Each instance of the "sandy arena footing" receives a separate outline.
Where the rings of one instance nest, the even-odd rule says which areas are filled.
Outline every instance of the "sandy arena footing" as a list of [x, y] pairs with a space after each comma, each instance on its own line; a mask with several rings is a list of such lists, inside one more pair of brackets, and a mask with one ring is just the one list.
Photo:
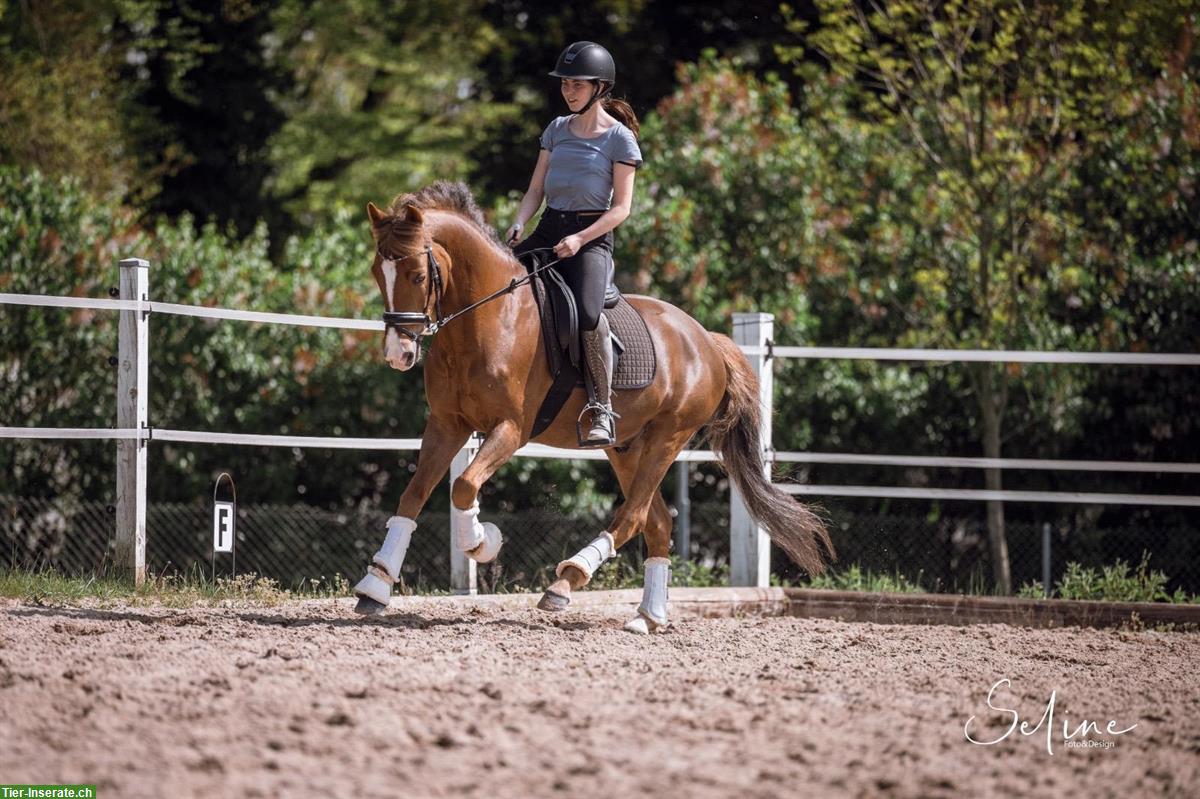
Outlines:
[[[396, 599], [387, 615], [363, 619], [352, 613], [352, 600], [294, 602], [278, 608], [203, 609], [48, 607], [0, 600], [0, 783], [95, 783], [101, 797], [282, 796], [392, 797], [669, 796], [701, 797], [1046, 795], [1195, 796], [1200, 790], [1200, 692], [1193, 674], [1200, 659], [1200, 634], [1112, 629], [888, 624], [776, 615], [750, 595], [719, 612], [675, 589], [678, 623], [664, 634], [642, 638], [620, 630], [640, 592], [582, 592], [574, 610], [552, 616], [520, 605], [537, 597]], [[1029, 737], [1008, 729], [1015, 714], [1033, 726], [1054, 696], [1053, 721]], [[963, 728], [972, 715], [971, 735], [994, 746], [967, 741]], [[1085, 719], [1097, 725], [1066, 739]]]

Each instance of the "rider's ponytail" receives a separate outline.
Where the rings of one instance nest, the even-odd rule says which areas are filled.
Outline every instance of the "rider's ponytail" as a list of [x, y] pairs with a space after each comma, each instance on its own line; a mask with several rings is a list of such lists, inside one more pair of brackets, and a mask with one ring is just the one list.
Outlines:
[[606, 96], [603, 101], [603, 109], [609, 113], [632, 131], [636, 138], [639, 134], [640, 125], [635, 113], [629, 103], [624, 100]]

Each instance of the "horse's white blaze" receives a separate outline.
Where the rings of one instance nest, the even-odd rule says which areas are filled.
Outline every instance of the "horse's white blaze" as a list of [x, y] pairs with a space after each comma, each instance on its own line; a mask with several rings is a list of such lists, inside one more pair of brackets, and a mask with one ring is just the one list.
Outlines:
[[385, 286], [385, 302], [388, 313], [394, 311], [393, 303], [394, 290], [397, 273], [396, 262], [392, 260], [383, 260], [381, 266], [383, 271]]
[[402, 338], [395, 328], [389, 327], [385, 336], [384, 357], [386, 361], [400, 360], [405, 353], [405, 339]]

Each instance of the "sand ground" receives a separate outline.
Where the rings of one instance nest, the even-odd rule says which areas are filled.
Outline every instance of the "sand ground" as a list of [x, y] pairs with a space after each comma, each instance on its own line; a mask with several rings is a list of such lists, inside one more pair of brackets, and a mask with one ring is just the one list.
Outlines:
[[[452, 797], [641, 796], [701, 797], [1055, 795], [1200, 796], [1200, 634], [1082, 629], [1032, 630], [996, 625], [963, 627], [883, 625], [788, 618], [684, 619], [665, 634], [643, 639], [620, 630], [628, 611], [611, 607], [558, 614], [464, 606], [451, 600], [397, 601], [388, 615], [361, 620], [346, 600], [296, 602], [275, 609], [55, 608], [0, 599], [0, 783], [96, 783], [101, 797], [213, 796]], [[992, 702], [1034, 725], [1056, 697], [1048, 753], [1046, 725], [1029, 737], [1015, 731], [993, 746], [972, 745], [963, 735], [966, 721], [979, 741], [1000, 738], [1015, 715], [987, 709], [988, 690], [1005, 677]], [[1085, 732], [1066, 739], [1085, 720], [1133, 730], [1118, 736]]]

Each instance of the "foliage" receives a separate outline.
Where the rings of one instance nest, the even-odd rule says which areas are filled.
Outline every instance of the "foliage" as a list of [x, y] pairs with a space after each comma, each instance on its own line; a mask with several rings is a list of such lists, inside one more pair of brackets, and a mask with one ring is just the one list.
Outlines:
[[122, 112], [126, 91], [116, 78], [120, 53], [106, 45], [100, 26], [114, 15], [114, 3], [79, 0], [75, 2], [41, 3], [0, 2], [0, 163], [39, 169], [53, 175], [74, 174], [90, 192], [120, 196], [132, 190], [136, 181], [135, 161], [123, 139]]
[[1188, 598], [1181, 590], [1171, 593], [1166, 592], [1167, 575], [1159, 570], [1150, 570], [1148, 566], [1149, 554], [1145, 552], [1135, 571], [1131, 573], [1129, 564], [1119, 559], [1111, 565], [1099, 569], [1085, 568], [1074, 562], [1068, 564], [1052, 595], [1062, 599], [1143, 602], [1163, 601], [1176, 603], [1200, 601], [1199, 597]]
[[[672, 554], [670, 560], [670, 584], [674, 587], [716, 587], [727, 586], [729, 579], [726, 567], [709, 565], [689, 560], [683, 560], [678, 554]], [[635, 588], [642, 588], [644, 583], [643, 563], [641, 558], [618, 557], [606, 564], [596, 572], [588, 586], [590, 590], [611, 590]]]
[[899, 572], [891, 574], [874, 573], [869, 569], [862, 569], [857, 563], [844, 569], [834, 569], [822, 575], [810, 578], [806, 587], [817, 589], [893, 593], [920, 593], [925, 591], [920, 582], [920, 576], [912, 580]]
[[[728, 332], [731, 310], [774, 311], [779, 343], [1197, 352], [1200, 311], [1200, 119], [1195, 6], [1174, 0], [1105, 5], [1031, 0], [872, 3], [828, 0], [784, 14], [774, 2], [700, 4], [607, 0], [581, 6], [533, 2], [421, 4], [358, 0], [342, 4], [192, 0], [68, 2], [0, 4], [0, 162], [16, 167], [0, 176], [0, 290], [103, 296], [121, 256], [150, 257], [155, 299], [365, 317], [379, 312], [365, 267], [366, 229], [357, 209], [437, 177], [471, 176], [485, 205], [509, 209], [537, 154], [533, 136], [562, 106], [546, 64], [579, 31], [611, 45], [622, 71], [617, 93], [629, 95], [645, 122], [634, 214], [617, 233], [619, 275], [627, 287], [677, 302], [713, 329]], [[775, 446], [780, 449], [1188, 461], [1200, 447], [1195, 369], [976, 367], [808, 361], [777, 365]], [[153, 424], [193, 429], [417, 436], [424, 416], [420, 372], [397, 376], [378, 363], [374, 336], [154, 316]], [[0, 424], [86, 426], [111, 419], [115, 315], [0, 307]], [[216, 470], [233, 468], [261, 501], [305, 499], [320, 505], [386, 505], [398, 495], [413, 456], [164, 445], [151, 495], [185, 500], [203, 493]], [[617, 489], [607, 468], [518, 458], [485, 487], [485, 505], [506, 510], [553, 505], [603, 515]], [[0, 472], [13, 492], [111, 495], [111, 455], [97, 445], [77, 458], [62, 444], [25, 442], [0, 448]], [[1008, 473], [1008, 487], [1193, 493], [1181, 475]], [[979, 487], [975, 471], [804, 466], [790, 476], [815, 481]], [[1092, 525], [1101, 513], [1147, 525], [1144, 509], [1080, 507], [1053, 512]], [[974, 506], [926, 504], [927, 518], [978, 513]], [[697, 470], [696, 495], [722, 491], [715, 473]], [[1179, 509], [1171, 524], [1195, 527], [1195, 512]], [[1005, 512], [1030, 518], [1044, 511], [1013, 504]]]
[[[1178, 25], [1188, 22], [1181, 4], [1127, 4], [1094, 14], [1084, 2], [1050, 3], [1033, 0], [933, 3], [922, 0], [883, 4], [822, 0], [820, 27], [805, 40], [831, 63], [828, 76], [800, 64], [814, 86], [805, 99], [834, 169], [821, 169], [815, 191], [829, 191], [842, 224], [833, 226], [834, 259], [855, 261], [845, 272], [880, 276], [869, 283], [882, 307], [898, 308], [906, 322], [895, 345], [997, 349], [1092, 349], [1125, 345], [1130, 336], [1117, 317], [1074, 312], [1121, 295], [1130, 280], [1129, 259], [1138, 257], [1138, 240], [1120, 224], [1117, 206], [1090, 201], [1092, 186], [1083, 179], [1118, 173], [1098, 158], [1113, 145], [1112, 127], [1139, 127], [1146, 116], [1144, 70], [1167, 63]], [[1037, 371], [1033, 382], [1012, 366], [973, 364], [966, 368], [967, 387], [979, 410], [978, 440], [985, 456], [1000, 457], [1005, 425], [1017, 389], [1046, 404], [1039, 415], [1062, 420], [1078, 413], [1083, 383], [1077, 370]], [[1009, 573], [1001, 503], [988, 503], [994, 577], [1002, 592], [1009, 589]], [[1000, 489], [1000, 470], [985, 471], [987, 488]], [[1127, 231], [1119, 240], [1097, 233], [1110, 227]], [[858, 215], [866, 196], [874, 210]], [[897, 277], [895, 266], [907, 266], [909, 274]], [[791, 29], [802, 34], [809, 26], [798, 22]], [[1080, 254], [1094, 255], [1083, 269]], [[846, 155], [858, 156], [846, 170]]]
[[[343, 211], [331, 226], [285, 241], [282, 269], [267, 259], [267, 232], [261, 226], [245, 241], [211, 223], [197, 228], [188, 216], [148, 231], [133, 224], [128, 212], [91, 200], [71, 181], [48, 181], [37, 173], [0, 172], [0, 252], [4, 252], [3, 291], [100, 297], [117, 281], [115, 261], [136, 255], [151, 260], [151, 298], [171, 302], [348, 317], [375, 316], [378, 293], [369, 275], [368, 236], [361, 222]], [[158, 427], [249, 432], [410, 437], [420, 434], [424, 406], [419, 379], [400, 380], [377, 359], [375, 334], [211, 321], [156, 315], [151, 325], [151, 424]], [[2, 367], [9, 379], [0, 384], [0, 422], [7, 425], [89, 427], [113, 417], [115, 377], [105, 361], [116, 349], [117, 315], [112, 313], [5, 306], [2, 315], [5, 346]], [[271, 451], [165, 444], [150, 485], [153, 497], [164, 500], [203, 497], [218, 471], [233, 469], [247, 497], [293, 496], [298, 491], [317, 503], [378, 503], [390, 480], [392, 455], [312, 450]], [[93, 496], [110, 491], [111, 462], [66, 457], [61, 447], [24, 443], [0, 449], [0, 469], [13, 493], [52, 496], [73, 492]]]
[[268, 202], [263, 187], [272, 170], [266, 147], [286, 118], [273, 99], [288, 90], [291, 76], [269, 60], [262, 42], [271, 30], [270, 8], [279, 0], [142, 0], [120, 3], [121, 12], [109, 35], [109, 44], [126, 50], [120, 76], [131, 88], [131, 113], [125, 134], [138, 160], [139, 171], [158, 184], [158, 191], [148, 199], [148, 210], [176, 217], [187, 212], [203, 220], [213, 218], [233, 224], [241, 235], [251, 234], [258, 219], [280, 222], [280, 216]]
[[286, 120], [271, 143], [271, 196], [305, 224], [325, 217], [341, 202], [361, 209], [369, 199], [381, 205], [398, 193], [414, 190], [438, 179], [465, 178], [473, 163], [466, 153], [492, 131], [492, 120], [507, 113], [506, 105], [482, 101], [476, 86], [481, 77], [475, 63], [497, 45], [497, 32], [480, 19], [480, 0], [433, 3], [372, 0], [332, 3], [312, 3], [284, 0], [273, 9], [268, 45], [272, 63], [289, 75], [292, 86], [277, 98]]
[[[560, 50], [574, 40], [587, 39], [603, 43], [613, 54], [619, 71], [615, 94], [628, 100], [640, 118], [650, 112], [660, 100], [675, 91], [676, 65], [698, 61], [708, 49], [737, 56], [758, 74], [781, 71], [774, 46], [785, 21], [778, 0], [708, 0], [701, 2], [666, 0], [594, 0], [588, 3], [564, 3], [545, 0], [509, 0], [485, 4], [481, 17], [496, 33], [495, 46], [481, 60], [476, 90], [481, 100], [504, 111], [496, 120], [496, 129], [478, 140], [470, 155], [477, 164], [470, 181], [493, 198], [524, 189], [537, 154], [536, 138], [550, 119], [565, 112], [557, 82], [546, 75]], [[659, 148], [648, 134], [642, 141], [648, 164], [673, 155], [669, 149]]]
[[710, 329], [727, 329], [730, 312], [771, 308], [794, 334], [802, 337], [814, 324], [803, 288], [804, 237], [795, 234], [809, 225], [811, 205], [805, 188], [815, 155], [814, 144], [805, 141], [785, 86], [776, 79], [759, 80], [739, 70], [734, 63], [710, 57], [699, 64], [679, 66], [680, 88], [645, 121], [643, 137], [653, 149], [637, 181], [636, 213], [620, 230], [618, 260], [637, 290], [676, 299]]

